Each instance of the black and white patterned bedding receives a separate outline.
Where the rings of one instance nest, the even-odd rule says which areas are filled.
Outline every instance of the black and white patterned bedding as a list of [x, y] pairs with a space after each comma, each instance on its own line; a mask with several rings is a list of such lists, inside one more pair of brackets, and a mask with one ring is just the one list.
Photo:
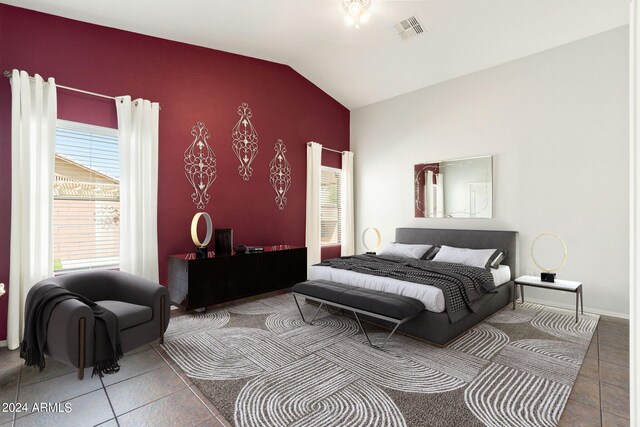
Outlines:
[[392, 278], [415, 283], [433, 286], [442, 290], [444, 296], [446, 311], [452, 323], [461, 319], [465, 314], [465, 308], [475, 313], [486, 298], [482, 298], [485, 294], [492, 291], [495, 286], [492, 274], [485, 269], [466, 266], [459, 264], [410, 259], [386, 256], [364, 255], [358, 255], [327, 260], [315, 265], [353, 271], [359, 273]]

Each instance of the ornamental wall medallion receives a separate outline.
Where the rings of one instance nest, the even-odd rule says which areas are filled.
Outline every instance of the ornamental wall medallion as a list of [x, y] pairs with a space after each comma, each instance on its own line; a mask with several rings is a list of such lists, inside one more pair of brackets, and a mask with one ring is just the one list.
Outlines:
[[233, 150], [240, 163], [238, 168], [239, 174], [244, 181], [249, 181], [253, 171], [251, 165], [258, 152], [258, 135], [251, 122], [252, 113], [247, 103], [243, 102], [238, 108], [238, 114], [240, 118], [232, 130]]
[[217, 176], [216, 167], [216, 157], [212, 149], [207, 142], [210, 138], [210, 134], [203, 122], [199, 122], [192, 128], [191, 135], [195, 138], [184, 153], [185, 169], [185, 174], [194, 191], [191, 196], [192, 200], [198, 209], [204, 209], [210, 198], [208, 194], [208, 189], [215, 180]]
[[276, 204], [280, 210], [283, 210], [287, 202], [286, 194], [291, 185], [291, 167], [285, 155], [287, 148], [283, 141], [279, 139], [276, 143], [274, 147], [276, 153], [270, 164], [270, 182], [276, 194], [275, 200]]

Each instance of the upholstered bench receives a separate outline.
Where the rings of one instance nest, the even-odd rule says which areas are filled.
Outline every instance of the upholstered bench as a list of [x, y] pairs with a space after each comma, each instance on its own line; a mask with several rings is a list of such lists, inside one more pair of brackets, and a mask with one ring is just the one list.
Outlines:
[[[395, 326], [382, 345], [384, 346], [400, 325], [416, 316], [425, 309], [424, 304], [416, 299], [396, 294], [323, 280], [312, 280], [299, 283], [292, 287], [292, 293], [302, 319], [306, 323], [313, 325], [316, 317], [323, 305], [330, 305], [353, 312], [354, 316], [368, 341], [371, 346], [376, 347], [371, 342], [358, 317], [358, 313], [392, 322]], [[305, 319], [297, 300], [296, 295], [320, 303], [311, 321]]]

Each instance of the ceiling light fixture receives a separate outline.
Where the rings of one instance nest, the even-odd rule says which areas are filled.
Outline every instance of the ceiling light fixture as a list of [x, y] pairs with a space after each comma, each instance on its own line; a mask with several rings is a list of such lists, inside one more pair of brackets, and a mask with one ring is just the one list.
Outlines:
[[359, 28], [361, 23], [363, 23], [367, 21], [369, 17], [369, 8], [371, 4], [371, 0], [342, 0], [343, 8], [345, 12], [344, 18], [346, 22], [349, 26], [355, 26], [355, 28]]

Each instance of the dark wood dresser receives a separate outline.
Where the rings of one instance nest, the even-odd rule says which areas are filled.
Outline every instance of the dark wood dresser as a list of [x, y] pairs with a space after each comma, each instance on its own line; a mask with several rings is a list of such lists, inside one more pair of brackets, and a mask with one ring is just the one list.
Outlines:
[[225, 256], [214, 256], [203, 259], [196, 259], [194, 254], [169, 255], [168, 286], [172, 303], [190, 310], [289, 287], [296, 283], [306, 280], [307, 272], [306, 260], [307, 252], [305, 247], [279, 245], [265, 248], [263, 253], [237, 254]]

